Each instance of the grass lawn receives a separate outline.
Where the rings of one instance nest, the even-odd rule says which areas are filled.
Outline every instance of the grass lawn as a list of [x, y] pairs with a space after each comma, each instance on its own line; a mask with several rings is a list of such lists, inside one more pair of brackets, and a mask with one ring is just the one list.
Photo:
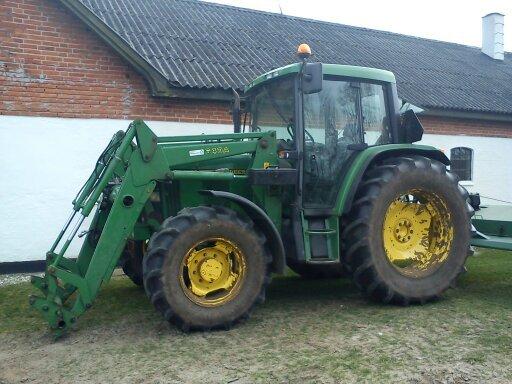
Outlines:
[[143, 292], [124, 277], [116, 277], [104, 288], [91, 310], [78, 320], [76, 329], [63, 340], [54, 342], [46, 329], [46, 325], [36, 312], [29, 309], [27, 297], [33, 291], [27, 282], [0, 288], [0, 383], [23, 382], [119, 382], [123, 383], [194, 382], [210, 383], [223, 382], [249, 383], [258, 382], [400, 382], [422, 383], [512, 382], [512, 252], [482, 250], [468, 260], [468, 273], [461, 278], [458, 287], [447, 292], [442, 300], [422, 306], [398, 307], [375, 304], [363, 299], [349, 280], [328, 280], [306, 281], [294, 276], [275, 278], [270, 286], [265, 304], [257, 308], [251, 319], [229, 331], [185, 334], [168, 325], [153, 309]]

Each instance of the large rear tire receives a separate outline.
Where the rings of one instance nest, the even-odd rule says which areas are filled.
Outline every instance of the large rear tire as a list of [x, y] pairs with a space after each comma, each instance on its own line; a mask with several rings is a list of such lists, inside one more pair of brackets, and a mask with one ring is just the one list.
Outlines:
[[357, 191], [343, 234], [344, 253], [343, 260], [350, 271], [357, 286], [367, 295], [375, 300], [406, 305], [413, 302], [423, 303], [436, 298], [452, 285], [463, 270], [466, 259], [470, 252], [470, 218], [474, 212], [468, 202], [468, 195], [464, 188], [460, 187], [456, 176], [448, 171], [442, 163], [421, 156], [391, 158], [367, 171]]
[[144, 285], [146, 292], [156, 309], [169, 321], [186, 331], [193, 330], [227, 329], [242, 319], [248, 318], [255, 304], [264, 302], [265, 290], [270, 280], [270, 270], [269, 265], [272, 259], [266, 245], [266, 239], [248, 218], [243, 218], [234, 211], [223, 207], [195, 207], [183, 209], [177, 216], [165, 220], [160, 231], [155, 233], [150, 240], [147, 254], [143, 262]]

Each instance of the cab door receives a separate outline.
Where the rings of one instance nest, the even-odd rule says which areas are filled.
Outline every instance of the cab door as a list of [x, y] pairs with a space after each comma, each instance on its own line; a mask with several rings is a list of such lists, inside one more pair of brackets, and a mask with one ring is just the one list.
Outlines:
[[386, 129], [388, 125], [384, 89], [383, 85], [350, 80], [332, 79], [324, 79], [322, 92], [303, 95], [303, 121], [304, 139], [302, 173], [302, 221], [306, 261], [339, 261], [339, 218], [333, 214], [332, 209], [336, 201], [344, 174], [349, 167], [356, 152], [364, 149], [369, 145], [384, 144], [389, 142], [389, 134]]

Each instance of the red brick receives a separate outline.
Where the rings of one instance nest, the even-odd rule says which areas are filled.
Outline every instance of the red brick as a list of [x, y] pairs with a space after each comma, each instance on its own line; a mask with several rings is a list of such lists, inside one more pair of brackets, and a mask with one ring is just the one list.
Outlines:
[[[230, 123], [229, 104], [224, 102], [158, 98], [152, 97], [144, 79], [108, 46], [56, 0], [27, 0], [20, 2], [4, 0], [0, 8], [0, 24], [6, 37], [2, 43], [0, 60], [5, 63], [0, 74], [2, 89], [0, 96], [0, 115], [53, 116], [87, 118], [139, 118], [172, 121]], [[2, 110], [5, 101], [9, 101], [9, 109]]]
[[512, 123], [495, 121], [491, 121], [457, 118], [447, 117], [421, 116], [420, 118], [426, 134], [454, 135], [483, 136], [497, 137], [512, 138]]

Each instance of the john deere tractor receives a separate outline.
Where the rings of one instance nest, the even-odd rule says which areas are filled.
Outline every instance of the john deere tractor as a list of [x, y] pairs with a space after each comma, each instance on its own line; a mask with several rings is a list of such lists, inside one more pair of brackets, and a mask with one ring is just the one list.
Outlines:
[[[403, 305], [434, 300], [452, 285], [463, 269], [470, 247], [472, 209], [466, 191], [458, 185], [457, 177], [446, 169], [450, 162], [442, 152], [430, 146], [412, 144], [422, 138], [423, 128], [412, 109], [401, 114], [394, 74], [380, 69], [308, 62], [309, 48], [303, 44], [299, 50], [300, 62], [262, 74], [247, 86], [241, 98], [236, 96], [233, 109], [234, 133], [190, 136], [157, 137], [143, 121], [133, 121], [125, 132], [116, 133], [101, 155], [90, 177], [73, 201], [72, 214], [47, 255], [46, 275], [31, 280], [43, 295], [30, 297], [31, 305], [38, 309], [59, 335], [92, 305], [102, 284], [108, 281], [119, 264], [135, 284], [142, 285], [154, 307], [164, 318], [184, 330], [226, 328], [249, 316], [255, 304], [262, 303], [272, 274], [283, 274], [287, 265], [303, 276], [336, 276], [344, 268], [364, 294], [375, 300]], [[63, 256], [84, 219], [94, 213], [77, 260]]]

